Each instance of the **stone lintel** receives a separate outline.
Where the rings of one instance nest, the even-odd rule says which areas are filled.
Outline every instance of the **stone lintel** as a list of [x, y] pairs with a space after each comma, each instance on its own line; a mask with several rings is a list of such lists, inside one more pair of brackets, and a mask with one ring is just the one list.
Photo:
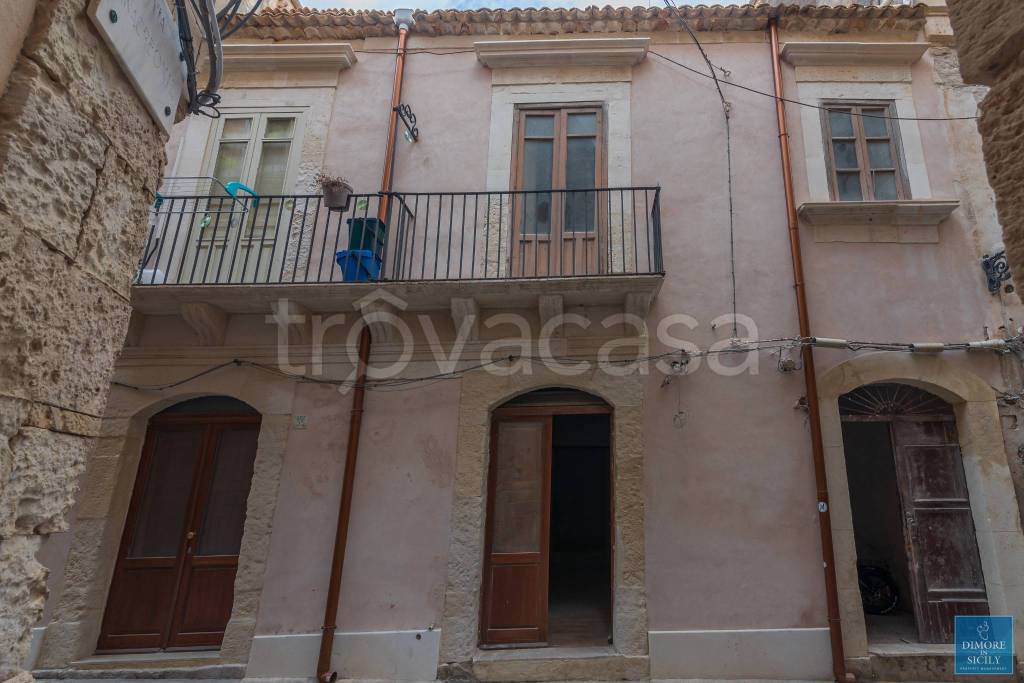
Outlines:
[[222, 309], [212, 304], [203, 302], [193, 302], [180, 304], [180, 312], [184, 320], [196, 333], [202, 346], [221, 346], [225, 338], [228, 316]]
[[645, 59], [650, 41], [646, 36], [625, 38], [586, 38], [478, 41], [474, 43], [478, 61], [490, 68], [505, 68], [551, 66], [632, 66]]
[[787, 42], [781, 52], [782, 59], [795, 66], [822, 66], [909, 65], [918, 61], [930, 46], [929, 43], [905, 42], [883, 42], [873, 43], [846, 41], [813, 41], [809, 42]]
[[305, 70], [311, 69], [342, 70], [350, 68], [358, 61], [351, 44], [342, 42], [317, 42], [311, 43], [226, 43], [222, 46], [226, 70], [235, 71], [262, 71], [296, 69]]

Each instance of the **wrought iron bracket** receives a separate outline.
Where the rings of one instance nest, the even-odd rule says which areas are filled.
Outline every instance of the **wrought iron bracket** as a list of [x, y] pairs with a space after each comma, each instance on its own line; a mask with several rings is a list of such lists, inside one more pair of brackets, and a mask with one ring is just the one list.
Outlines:
[[1002, 250], [990, 256], [986, 254], [981, 260], [981, 265], [987, 278], [988, 291], [993, 294], [998, 293], [1002, 283], [1010, 279], [1012, 275], [1010, 271], [1006, 255], [1005, 250]]
[[401, 104], [393, 108], [405, 126], [407, 132], [407, 136], [411, 142], [418, 141], [419, 133], [416, 123], [416, 117], [411, 108], [408, 104]]

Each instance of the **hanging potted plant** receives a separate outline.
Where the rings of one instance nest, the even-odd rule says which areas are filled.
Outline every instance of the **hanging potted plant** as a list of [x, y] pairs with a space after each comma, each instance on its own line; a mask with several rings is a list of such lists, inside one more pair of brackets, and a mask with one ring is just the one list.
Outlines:
[[323, 173], [318, 173], [315, 178], [320, 187], [322, 192], [324, 205], [330, 210], [344, 211], [348, 209], [353, 189], [349, 182], [342, 177], [330, 175]]

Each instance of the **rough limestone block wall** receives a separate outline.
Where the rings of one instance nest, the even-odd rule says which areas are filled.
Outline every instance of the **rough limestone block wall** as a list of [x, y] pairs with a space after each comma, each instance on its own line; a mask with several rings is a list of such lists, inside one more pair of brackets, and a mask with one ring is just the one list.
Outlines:
[[0, 101], [0, 681], [19, 669], [27, 653], [29, 631], [44, 608], [46, 571], [34, 557], [44, 535], [65, 529], [65, 514], [73, 501], [78, 475], [99, 426], [114, 361], [123, 343], [130, 312], [130, 281], [143, 241], [147, 209], [163, 169], [165, 136], [152, 121], [86, 15], [87, 0], [38, 0], [26, 37]]
[[1015, 272], [1024, 272], [1024, 133], [1024, 107], [1019, 106], [1024, 95], [1024, 3], [1019, 0], [947, 0], [960, 59], [960, 68], [966, 82], [989, 85], [991, 89], [983, 102], [979, 128], [984, 141], [984, 152], [990, 184], [996, 193], [999, 215], [1010, 265]]

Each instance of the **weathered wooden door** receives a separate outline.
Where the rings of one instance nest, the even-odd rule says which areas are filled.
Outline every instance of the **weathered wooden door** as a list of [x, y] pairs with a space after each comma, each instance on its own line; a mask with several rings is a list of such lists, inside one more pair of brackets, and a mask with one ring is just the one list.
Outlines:
[[954, 615], [989, 614], [984, 580], [955, 425], [952, 419], [931, 420], [918, 418], [895, 417], [891, 423], [897, 475], [903, 512], [914, 607], [920, 641], [931, 643], [952, 643]]
[[603, 114], [600, 108], [584, 107], [543, 110], [525, 109], [519, 111], [514, 159], [513, 187], [521, 192], [513, 195], [513, 230], [510, 258], [512, 275], [520, 277], [534, 277], [596, 274], [602, 272], [607, 248], [606, 232], [608, 191], [593, 191], [604, 184]]
[[257, 414], [179, 415], [158, 415], [150, 423], [109, 595], [98, 645], [99, 650], [215, 647], [220, 645], [233, 603], [233, 588], [256, 449], [260, 418]]
[[547, 639], [548, 611], [549, 525], [552, 416], [496, 417], [492, 428], [485, 561], [482, 609], [482, 643], [494, 645], [532, 643], [543, 644]]

